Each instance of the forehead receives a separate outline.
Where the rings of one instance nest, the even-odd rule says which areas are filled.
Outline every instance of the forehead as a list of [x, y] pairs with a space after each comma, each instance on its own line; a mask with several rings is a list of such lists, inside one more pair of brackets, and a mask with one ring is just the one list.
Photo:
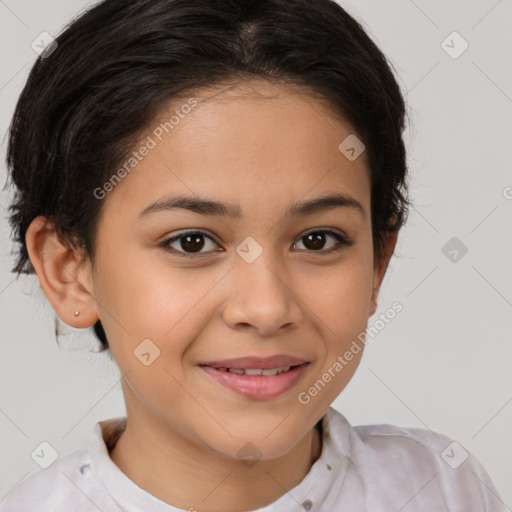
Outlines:
[[191, 96], [176, 100], [167, 108], [161, 111], [144, 133], [134, 150], [151, 146], [110, 194], [107, 200], [118, 208], [140, 212], [152, 202], [168, 194], [213, 197], [221, 201], [239, 203], [243, 210], [259, 205], [265, 205], [276, 212], [299, 200], [332, 192], [349, 193], [369, 208], [369, 173], [364, 152], [356, 161], [349, 161], [339, 150], [340, 143], [353, 133], [353, 129], [324, 101], [301, 88], [256, 81], [235, 86], [198, 91]]

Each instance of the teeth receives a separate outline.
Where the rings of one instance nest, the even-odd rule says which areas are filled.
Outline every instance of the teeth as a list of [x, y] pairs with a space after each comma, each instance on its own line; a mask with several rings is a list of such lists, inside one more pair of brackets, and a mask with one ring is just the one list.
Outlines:
[[255, 376], [253, 375], [273, 376], [289, 371], [291, 367], [289, 366], [280, 367], [271, 369], [247, 369], [225, 368], [218, 368], [218, 370], [223, 371], [228, 371], [237, 374], [242, 375], [242, 374]]
[[245, 374], [248, 375], [261, 375], [263, 370], [261, 369], [245, 369]]

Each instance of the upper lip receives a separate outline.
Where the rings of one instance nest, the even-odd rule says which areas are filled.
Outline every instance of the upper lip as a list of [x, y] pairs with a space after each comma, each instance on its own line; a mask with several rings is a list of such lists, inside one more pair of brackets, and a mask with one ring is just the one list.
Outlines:
[[270, 369], [288, 366], [295, 366], [303, 364], [307, 362], [306, 360], [293, 356], [280, 354], [269, 357], [245, 357], [233, 359], [228, 359], [208, 362], [200, 363], [201, 366], [208, 366], [216, 368], [254, 369]]

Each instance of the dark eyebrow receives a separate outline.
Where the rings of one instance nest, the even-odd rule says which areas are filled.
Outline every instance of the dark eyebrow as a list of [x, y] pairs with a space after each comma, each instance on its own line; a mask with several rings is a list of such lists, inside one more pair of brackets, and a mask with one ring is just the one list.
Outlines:
[[[223, 216], [238, 220], [243, 218], [242, 211], [238, 205], [231, 203], [222, 203], [212, 200], [183, 196], [175, 196], [177, 197], [164, 198], [153, 203], [147, 207], [139, 214], [139, 218], [155, 212], [166, 211], [174, 209], [183, 209], [192, 211], [205, 216]], [[301, 217], [341, 207], [355, 210], [360, 212], [364, 218], [366, 212], [360, 202], [350, 196], [342, 194], [335, 194], [296, 203], [288, 208], [285, 217]]]

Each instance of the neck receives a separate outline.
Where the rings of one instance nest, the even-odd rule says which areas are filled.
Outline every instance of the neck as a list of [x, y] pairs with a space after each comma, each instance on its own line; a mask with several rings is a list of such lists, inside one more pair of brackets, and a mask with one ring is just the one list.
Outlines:
[[270, 460], [262, 460], [250, 467], [239, 460], [223, 457], [194, 443], [173, 431], [154, 434], [159, 430], [132, 423], [128, 417], [127, 426], [110, 453], [112, 461], [137, 485], [162, 501], [178, 508], [188, 509], [194, 506], [204, 512], [212, 511], [239, 512], [261, 508], [275, 501], [287, 491], [300, 483], [320, 456], [322, 444], [320, 431], [316, 428], [311, 429], [286, 455]]

